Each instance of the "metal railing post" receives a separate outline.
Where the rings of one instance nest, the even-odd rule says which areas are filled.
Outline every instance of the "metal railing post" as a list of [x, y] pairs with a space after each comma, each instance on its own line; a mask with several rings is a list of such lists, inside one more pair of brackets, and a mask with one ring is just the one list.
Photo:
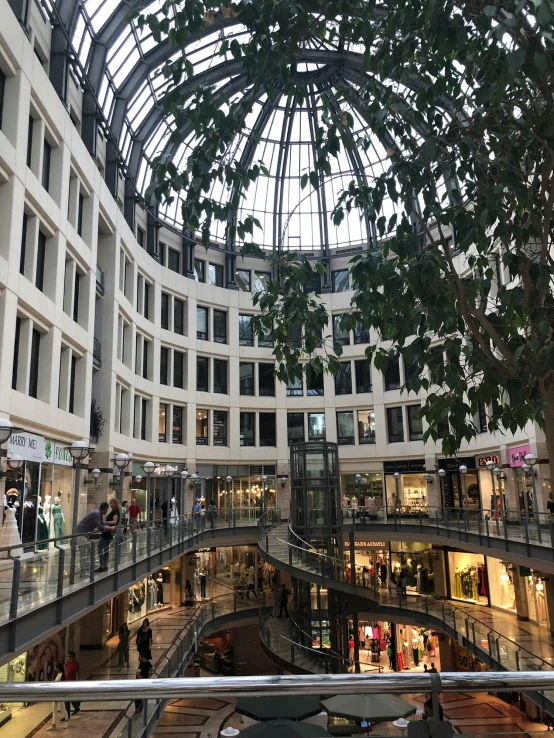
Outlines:
[[57, 599], [60, 599], [63, 595], [64, 566], [65, 564], [65, 550], [62, 548], [58, 548], [58, 565], [57, 588]]
[[93, 583], [95, 578], [95, 556], [96, 544], [94, 540], [90, 540], [89, 543], [89, 579], [90, 583]]
[[20, 559], [16, 557], [17, 558], [12, 559], [13, 563], [13, 573], [11, 591], [11, 596], [9, 616], [10, 620], [16, 619], [19, 599], [19, 589], [21, 573], [21, 563]]
[[151, 553], [151, 528], [147, 523], [146, 532], [146, 548], [147, 556], [150, 557]]

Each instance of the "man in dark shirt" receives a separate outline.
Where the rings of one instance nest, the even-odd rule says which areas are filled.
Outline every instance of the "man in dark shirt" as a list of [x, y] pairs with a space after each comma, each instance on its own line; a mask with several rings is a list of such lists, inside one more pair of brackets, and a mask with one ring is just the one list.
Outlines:
[[285, 583], [281, 585], [280, 599], [280, 603], [279, 618], [281, 618], [284, 611], [285, 617], [288, 617], [288, 599], [291, 592], [286, 588]]
[[[139, 665], [136, 674], [136, 679], [147, 679], [151, 677], [152, 671], [152, 664], [147, 658], [145, 654], [141, 652], [139, 655]], [[136, 716], [142, 714], [143, 704], [143, 700], [135, 700]]]
[[81, 577], [85, 577], [89, 575], [89, 553], [90, 549], [88, 536], [95, 531], [114, 531], [115, 527], [104, 523], [103, 516], [109, 508], [108, 502], [102, 502], [98, 509], [92, 511], [83, 518], [78, 525], [76, 531], [78, 535], [75, 543], [79, 546], [81, 573]]

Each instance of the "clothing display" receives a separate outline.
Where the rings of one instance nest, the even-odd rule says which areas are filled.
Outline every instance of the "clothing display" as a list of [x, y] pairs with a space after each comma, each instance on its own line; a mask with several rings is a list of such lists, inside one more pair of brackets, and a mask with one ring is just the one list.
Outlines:
[[478, 569], [476, 565], [467, 566], [462, 569], [456, 568], [454, 574], [454, 586], [453, 597], [457, 599], [467, 599], [479, 602]]
[[163, 579], [159, 574], [156, 580], [157, 596], [157, 603], [158, 607], [163, 606], [164, 604], [164, 598]]
[[143, 582], [137, 582], [134, 586], [129, 589], [128, 594], [128, 606], [129, 612], [138, 613], [145, 601], [145, 587]]
[[151, 577], [148, 581], [148, 596], [147, 609], [150, 611], [156, 609], [157, 597], [157, 584]]
[[[39, 504], [37, 515], [37, 532], [36, 537], [37, 541], [47, 540], [49, 536], [49, 532], [44, 513], [44, 508]], [[37, 544], [37, 550], [44, 550], [48, 548], [48, 544], [47, 543], [43, 544]]]
[[51, 518], [53, 530], [53, 536], [60, 538], [65, 535], [65, 520], [59, 497], [55, 497], [51, 510]]

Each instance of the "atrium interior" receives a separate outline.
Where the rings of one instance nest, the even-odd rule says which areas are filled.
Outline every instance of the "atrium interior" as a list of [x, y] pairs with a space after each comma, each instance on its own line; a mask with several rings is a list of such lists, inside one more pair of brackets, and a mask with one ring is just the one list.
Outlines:
[[[356, 44], [306, 40], [292, 79], [300, 94], [292, 96], [285, 82], [270, 94], [249, 82], [232, 50], [249, 32], [222, 6], [186, 44], [196, 83], [181, 83], [184, 107], [205, 86], [223, 106], [247, 100], [249, 111], [231, 145], [232, 161], [245, 170], [261, 161], [265, 173], [246, 188], [215, 178], [208, 196], [230, 210], [235, 225], [252, 216], [260, 223], [259, 250], [242, 250], [228, 220], [214, 222], [207, 248], [183, 216], [186, 193], [155, 199], [156, 166], [162, 161], [183, 170], [198, 151], [198, 130], [163, 104], [172, 84], [166, 68], [182, 54], [140, 21], [139, 11], [160, 13], [174, 2], [125, 0], [0, 0], [0, 492], [5, 498], [0, 540], [0, 738], [44, 738], [51, 729], [92, 738], [231, 737], [264, 725], [248, 697], [219, 694], [212, 678], [363, 674], [384, 680], [397, 674], [551, 672], [554, 668], [554, 520], [547, 437], [539, 415], [510, 430], [493, 427], [494, 409], [482, 401], [471, 419], [476, 432], [445, 455], [441, 436], [428, 436], [427, 391], [406, 389], [414, 370], [381, 333], [361, 322], [344, 324], [358, 293], [351, 261], [380, 246], [381, 233], [370, 210], [335, 212], [338, 195], [353, 181], [367, 182], [386, 174], [397, 142], [374, 131], [361, 93], [366, 73]], [[260, 302], [276, 274], [268, 255], [294, 252], [323, 266], [303, 292], [324, 305], [340, 366], [336, 372], [308, 372], [285, 383], [276, 374], [278, 342], [271, 330], [259, 330]], [[440, 695], [440, 713], [456, 733], [539, 733], [554, 724], [554, 691], [535, 685], [510, 689], [491, 682], [488, 688], [447, 689]], [[378, 735], [405, 735], [408, 723], [439, 716], [431, 688], [407, 691], [389, 715], [358, 706], [353, 712], [321, 703], [349, 696], [331, 685], [320, 694], [300, 700], [287, 693], [273, 718], [293, 719], [295, 734], [317, 736], [363, 734], [369, 721]], [[38, 682], [131, 680], [197, 678], [194, 697], [120, 694], [58, 701], [26, 693]], [[304, 181], [321, 156], [320, 126], [327, 116], [350, 122], [339, 130], [340, 148], [321, 181], [311, 188]], [[498, 247], [493, 279], [498, 292], [512, 280]], [[387, 192], [378, 207], [387, 220], [402, 211], [397, 199]], [[366, 352], [377, 343], [392, 354], [380, 369]], [[414, 92], [397, 81], [395, 93]]]

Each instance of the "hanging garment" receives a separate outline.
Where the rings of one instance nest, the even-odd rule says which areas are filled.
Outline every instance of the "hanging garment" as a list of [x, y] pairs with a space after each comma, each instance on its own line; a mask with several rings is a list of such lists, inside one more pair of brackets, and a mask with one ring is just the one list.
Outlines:
[[62, 508], [59, 503], [54, 503], [51, 510], [51, 514], [53, 522], [54, 534], [55, 538], [62, 538], [65, 534], [64, 518]]
[[156, 582], [157, 590], [157, 603], [159, 606], [164, 605], [164, 592], [163, 581], [158, 581]]
[[454, 575], [454, 592], [453, 596], [456, 598], [461, 599], [463, 596], [461, 580], [461, 574], [457, 568]]
[[485, 568], [483, 564], [480, 564], [477, 569], [478, 579], [478, 591], [481, 596], [487, 596], [487, 586]]
[[[48, 526], [45, 519], [44, 514], [44, 510], [42, 506], [38, 506], [37, 523], [37, 540], [44, 540], [48, 539]], [[43, 550], [48, 548], [48, 544], [41, 544], [36, 546], [37, 550]]]
[[383, 562], [380, 566], [380, 575], [381, 583], [386, 586], [387, 580], [387, 565]]

